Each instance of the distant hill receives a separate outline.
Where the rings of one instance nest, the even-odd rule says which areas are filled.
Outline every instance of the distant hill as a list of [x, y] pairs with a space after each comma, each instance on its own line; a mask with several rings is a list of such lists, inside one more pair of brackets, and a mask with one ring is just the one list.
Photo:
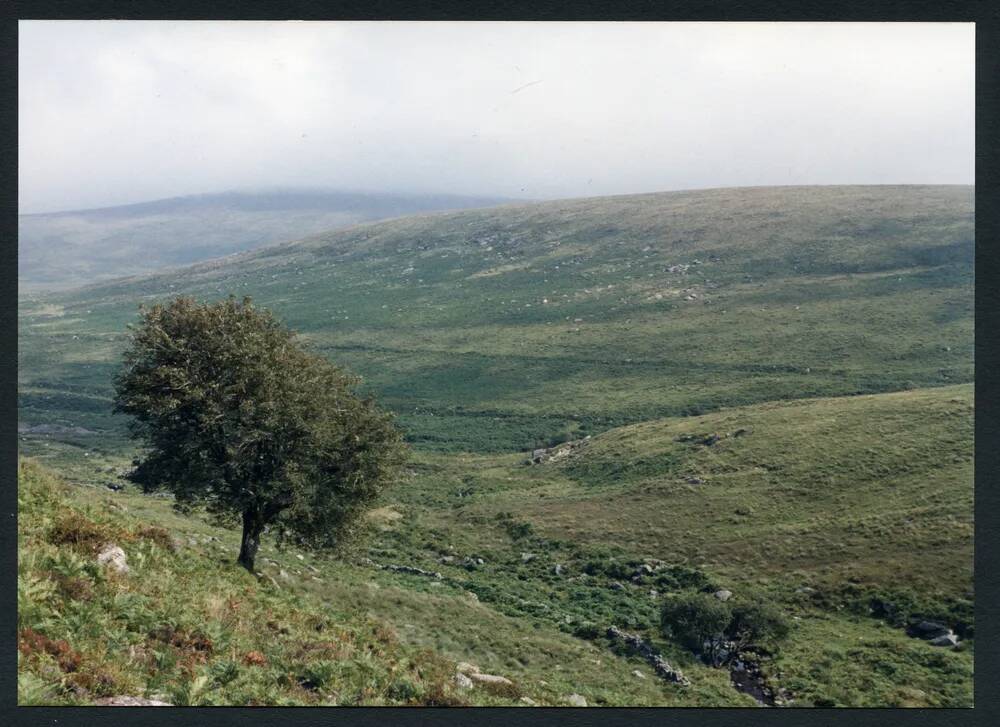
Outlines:
[[122, 206], [19, 216], [19, 281], [22, 288], [60, 288], [196, 262], [369, 221], [433, 211], [488, 207], [510, 200], [494, 198], [441, 195], [415, 195], [319, 190], [276, 189], [261, 191], [237, 191], [170, 198]]
[[108, 397], [126, 324], [135, 319], [137, 305], [186, 292], [204, 300], [246, 293], [273, 310], [325, 354], [363, 375], [367, 386], [400, 415], [412, 442], [435, 449], [470, 451], [521, 450], [634, 422], [767, 401], [872, 393], [969, 382], [973, 374], [973, 191], [971, 187], [861, 186], [726, 189], [556, 201], [408, 217], [358, 226], [168, 272], [103, 283], [78, 290], [20, 299], [20, 423], [106, 430], [110, 425]]

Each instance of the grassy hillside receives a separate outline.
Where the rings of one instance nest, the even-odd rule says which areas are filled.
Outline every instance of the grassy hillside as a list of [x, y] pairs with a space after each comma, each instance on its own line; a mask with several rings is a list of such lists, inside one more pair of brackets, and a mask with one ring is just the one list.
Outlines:
[[[753, 706], [765, 686], [786, 703], [803, 706], [971, 706], [973, 658], [973, 190], [967, 187], [792, 187], [714, 190], [540, 203], [410, 217], [363, 225], [162, 274], [118, 280], [60, 293], [21, 293], [19, 316], [19, 435], [21, 452], [35, 461], [21, 468], [20, 558], [21, 702], [90, 702], [105, 694], [162, 695], [174, 703], [414, 703]], [[111, 380], [137, 306], [181, 293], [205, 299], [248, 294], [290, 323], [312, 346], [364, 376], [364, 387], [397, 413], [414, 451], [407, 472], [369, 515], [370, 536], [342, 559], [262, 547], [259, 579], [237, 570], [238, 533], [197, 513], [179, 516], [168, 499], [110, 490], [134, 455], [122, 421], [110, 415]], [[660, 629], [665, 600], [730, 590], [733, 609], [763, 599], [788, 622], [788, 636], [757, 652], [755, 683], [702, 662], [681, 639]], [[639, 636], [691, 682], [672, 684], [607, 631], [613, 626]], [[113, 536], [134, 566], [129, 577], [108, 576], [88, 547]], [[460, 689], [452, 677], [462, 661], [511, 681], [498, 689]], [[938, 621], [959, 634], [958, 647], [936, 647], [906, 631], [922, 618]], [[55, 486], [40, 466], [55, 467], [72, 486]], [[71, 651], [88, 669], [68, 670], [58, 664]], [[107, 674], [107, 681], [78, 683], [84, 673]], [[181, 598], [157, 604], [167, 586]], [[91, 533], [77, 543], [63, 533]]]
[[[730, 589], [735, 600], [764, 597], [789, 617], [793, 631], [764, 667], [770, 684], [790, 690], [794, 704], [856, 706], [970, 706], [972, 702], [972, 489], [971, 386], [741, 408], [697, 417], [658, 421], [612, 430], [541, 464], [528, 465], [517, 455], [418, 455], [409, 478], [394, 488], [371, 514], [372, 535], [344, 561], [264, 548], [259, 583], [233, 566], [239, 533], [170, 511], [169, 500], [83, 487], [72, 488], [56, 506], [28, 500], [28, 519], [22, 513], [22, 578], [60, 583], [61, 549], [52, 543], [53, 508], [75, 508], [106, 527], [126, 527], [133, 534], [154, 522], [182, 545], [174, 554], [133, 539], [125, 548], [155, 573], [93, 584], [105, 600], [85, 606], [115, 624], [122, 583], [149, 596], [152, 582], [177, 583], [196, 605], [231, 591], [247, 604], [243, 630], [225, 637], [238, 651], [261, 650], [275, 666], [266, 671], [244, 670], [234, 687], [213, 687], [200, 698], [210, 703], [276, 699], [312, 703], [323, 698], [283, 685], [281, 674], [306, 668], [289, 645], [316, 638], [305, 629], [316, 612], [363, 641], [373, 623], [399, 639], [370, 665], [377, 688], [364, 699], [390, 701], [391, 678], [382, 660], [414, 664], [412, 655], [428, 649], [441, 675], [463, 660], [510, 679], [518, 688], [505, 696], [462, 692], [454, 698], [469, 701], [527, 697], [536, 704], [567, 704], [569, 694], [581, 694], [590, 705], [751, 706], [754, 700], [734, 689], [725, 670], [709, 668], [658, 630], [659, 606], [669, 594]], [[44, 612], [21, 624], [49, 637], [86, 645], [114, 665], [125, 642], [147, 644], [160, 621], [223, 628], [224, 617], [181, 609], [147, 614], [141, 630], [123, 626], [116, 651], [77, 631], [68, 615], [86, 607], [54, 596]], [[664, 682], [639, 658], [619, 650], [603, 634], [611, 624], [641, 634], [692, 681], [686, 688]], [[904, 626], [918, 617], [941, 620], [966, 638], [959, 650], [938, 648], [905, 634]], [[176, 700], [188, 683], [180, 670], [161, 677], [153, 668], [145, 678]], [[331, 690], [359, 699], [351, 661], [331, 678]], [[284, 639], [259, 625], [266, 618], [288, 627]], [[225, 668], [208, 659], [191, 674], [206, 675]], [[74, 577], [91, 578], [95, 567], [77, 564]], [[442, 577], [392, 571], [384, 566], [404, 566]], [[30, 493], [37, 465], [21, 469]], [[147, 690], [144, 684], [117, 681], [114, 689]], [[700, 443], [714, 433], [728, 435], [711, 445]], [[646, 562], [656, 569], [633, 576]]]
[[[632, 422], [773, 400], [883, 392], [972, 381], [973, 213], [971, 187], [761, 187], [563, 201], [383, 221], [168, 273], [51, 295], [21, 295], [19, 331], [20, 417], [23, 427], [60, 426], [46, 435], [70, 440], [107, 442], [120, 428], [107, 416], [110, 381], [124, 331], [140, 304], [184, 292], [206, 299], [242, 293], [273, 309], [321, 350], [364, 376], [368, 386], [399, 414], [416, 446], [446, 451], [518, 451]], [[81, 440], [72, 427], [101, 432], [103, 437]]]
[[363, 222], [437, 210], [462, 209], [499, 204], [505, 200], [445, 195], [413, 195], [281, 189], [277, 190], [196, 195], [114, 207], [19, 216], [19, 279], [22, 287], [66, 287], [205, 260]]

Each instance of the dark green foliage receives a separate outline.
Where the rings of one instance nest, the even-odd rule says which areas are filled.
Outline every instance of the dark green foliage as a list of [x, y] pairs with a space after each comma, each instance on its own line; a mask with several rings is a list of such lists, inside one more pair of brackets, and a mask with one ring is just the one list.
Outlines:
[[773, 604], [760, 599], [753, 599], [745, 602], [739, 601], [732, 606], [732, 618], [727, 630], [727, 635], [739, 648], [748, 646], [771, 647], [788, 635], [790, 627], [787, 617]]
[[911, 589], [897, 588], [883, 588], [848, 584], [836, 593], [827, 595], [820, 593], [813, 594], [813, 603], [829, 606], [831, 601], [844, 602], [852, 612], [879, 618], [896, 627], [905, 627], [922, 620], [939, 622], [951, 628], [963, 639], [974, 638], [974, 611], [972, 599], [941, 593], [918, 593]]
[[732, 610], [727, 604], [706, 593], [693, 593], [670, 597], [664, 602], [661, 613], [661, 624], [666, 635], [672, 636], [694, 651], [701, 651], [704, 647], [705, 643], [721, 639], [732, 619]]
[[268, 312], [255, 308], [249, 298], [202, 305], [184, 297], [143, 310], [140, 323], [134, 326], [121, 373], [116, 378], [115, 411], [132, 416], [131, 432], [147, 449], [128, 477], [147, 491], [165, 489], [173, 492], [180, 506], [201, 503], [222, 518], [242, 515], [244, 540], [239, 561], [251, 570], [261, 531], [269, 525], [281, 540], [288, 537], [317, 548], [339, 545], [363, 507], [372, 501], [392, 476], [401, 460], [400, 435], [387, 415], [376, 409], [372, 401], [352, 394], [357, 379], [297, 345], [293, 334]]
[[747, 647], [773, 647], [776, 642], [786, 637], [789, 630], [789, 624], [783, 613], [773, 605], [758, 599], [735, 603], [723, 602], [711, 594], [701, 592], [673, 596], [668, 598], [663, 605], [661, 613], [661, 624], [665, 635], [673, 637], [692, 650], [703, 654], [710, 663], [717, 664], [724, 660], [723, 643], [730, 642], [733, 646], [730, 656]]

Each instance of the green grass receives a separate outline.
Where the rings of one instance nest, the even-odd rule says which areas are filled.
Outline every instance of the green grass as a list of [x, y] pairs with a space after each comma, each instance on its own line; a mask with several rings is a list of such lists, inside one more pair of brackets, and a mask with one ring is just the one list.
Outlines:
[[[122, 500], [71, 491], [36, 464], [24, 460], [19, 468], [19, 539], [18, 594], [19, 704], [88, 704], [102, 697], [119, 695], [144, 696], [179, 705], [257, 705], [508, 704], [514, 701], [477, 690], [460, 694], [451, 681], [455, 665], [431, 651], [405, 647], [387, 622], [352, 611], [347, 603], [327, 604], [302, 592], [253, 578], [212, 547], [218, 539], [189, 522], [168, 530], [132, 513]], [[96, 565], [95, 549], [108, 542], [120, 544], [127, 554], [130, 572], [122, 575]], [[162, 511], [155, 521], [172, 525], [178, 521]]]
[[413, 217], [362, 226], [157, 276], [124, 280], [51, 296], [21, 295], [19, 336], [20, 416], [22, 423], [77, 422], [116, 438], [124, 425], [108, 416], [111, 380], [127, 324], [135, 319], [136, 305], [184, 292], [206, 299], [247, 294], [278, 313], [322, 352], [364, 376], [366, 386], [398, 414], [415, 446], [442, 451], [515, 451], [624, 424], [765, 401], [881, 392], [972, 381], [972, 190], [967, 187], [812, 187], [721, 190], [576, 200]]
[[[210, 703], [322, 703], [425, 703], [448, 686], [436, 679], [462, 660], [514, 680], [517, 694], [458, 693], [455, 698], [475, 703], [563, 705], [576, 692], [593, 705], [750, 706], [753, 700], [658, 629], [660, 606], [666, 594], [729, 588], [737, 601], [762, 596], [792, 620], [791, 634], [762, 665], [771, 683], [789, 690], [797, 706], [972, 706], [973, 637], [972, 189], [965, 187], [814, 187], [706, 191], [567, 201], [409, 218], [357, 227], [172, 273], [19, 300], [20, 449], [74, 484], [54, 499], [23, 504], [20, 555], [26, 588], [38, 588], [66, 548], [47, 541], [52, 513], [67, 508], [132, 535], [154, 522], [185, 543], [175, 554], [129, 539], [152, 578], [106, 582], [89, 566], [98, 605], [82, 606], [63, 596], [27, 597], [50, 610], [24, 624], [123, 674], [115, 688], [191, 699], [189, 685], [222, 662], [134, 670], [78, 620], [54, 616], [87, 608], [120, 647], [150, 638], [116, 620], [116, 593], [176, 583], [191, 611], [152, 611], [156, 625], [185, 617], [192, 624], [218, 620], [198, 592], [241, 593], [250, 615], [226, 637], [240, 649], [266, 651], [272, 667], [196, 693]], [[365, 376], [364, 386], [398, 414], [414, 450], [407, 474], [379, 502], [368, 538], [341, 560], [262, 547], [262, 582], [237, 570], [238, 533], [171, 510], [169, 500], [103, 489], [134, 456], [121, 420], [110, 416], [111, 379], [135, 305], [182, 292], [205, 298], [248, 293], [286, 319], [321, 351]], [[364, 651], [378, 628], [395, 635], [370, 662], [297, 655], [292, 642], [311, 643], [310, 614], [326, 614]], [[659, 680], [645, 662], [615, 649], [603, 635], [611, 624], [640, 633], [692, 680], [686, 689]], [[85, 700], [41, 659], [22, 661], [22, 701]], [[961, 649], [938, 649], [904, 633], [914, 618], [941, 619], [964, 637]], [[524, 450], [587, 438], [544, 464], [526, 465]], [[313, 666], [330, 691], [302, 691], [287, 676]], [[441, 580], [375, 567], [391, 563], [441, 572]], [[275, 613], [288, 622], [288, 644], [266, 630]], [[632, 578], [643, 563], [659, 564], [654, 573]]]
[[[704, 706], [753, 704], [729, 686], [726, 671], [710, 669], [658, 631], [660, 601], [669, 593], [729, 588], [737, 599], [763, 596], [793, 619], [792, 633], [765, 667], [773, 682], [793, 691], [795, 704], [966, 706], [972, 705], [972, 569], [971, 386], [966, 385], [903, 393], [760, 405], [693, 417], [650, 422], [610, 431], [546, 464], [527, 466], [522, 455], [416, 455], [408, 479], [391, 490], [377, 509], [370, 536], [344, 561], [263, 548], [260, 569], [272, 575], [288, 571], [298, 610], [319, 603], [351, 615], [345, 623], [374, 618], [391, 626], [404, 648], [429, 649], [444, 660], [476, 662], [484, 671], [503, 674], [539, 704], [564, 704], [568, 693], [582, 693], [590, 704]], [[171, 512], [168, 500], [77, 486], [72, 497], [77, 503], [114, 502], [136, 522], [155, 522], [183, 538], [193, 533], [211, 568], [204, 576], [254, 583], [234, 566], [239, 533]], [[602, 635], [610, 624], [642, 633], [693, 681], [687, 690], [660, 682], [640, 659], [615, 653]], [[941, 650], [906, 635], [903, 628], [914, 618], [941, 619], [965, 635], [964, 651]], [[372, 563], [406, 565], [442, 573], [442, 580], [378, 569]], [[664, 565], [636, 583], [630, 579], [638, 565], [659, 560]], [[89, 471], [106, 468], [104, 460], [77, 469], [85, 482]], [[709, 446], [699, 442], [712, 433], [731, 435]], [[896, 609], [892, 618], [872, 609], [879, 602]], [[468, 557], [483, 559], [483, 564], [463, 565]]]

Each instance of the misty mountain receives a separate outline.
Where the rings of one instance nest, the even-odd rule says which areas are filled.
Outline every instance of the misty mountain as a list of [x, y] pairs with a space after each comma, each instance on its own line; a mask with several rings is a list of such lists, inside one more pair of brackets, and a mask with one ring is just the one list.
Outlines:
[[273, 189], [184, 196], [113, 207], [19, 216], [19, 281], [21, 288], [60, 288], [196, 262], [366, 222], [427, 212], [495, 206], [511, 200], [453, 195], [424, 195], [305, 189]]

